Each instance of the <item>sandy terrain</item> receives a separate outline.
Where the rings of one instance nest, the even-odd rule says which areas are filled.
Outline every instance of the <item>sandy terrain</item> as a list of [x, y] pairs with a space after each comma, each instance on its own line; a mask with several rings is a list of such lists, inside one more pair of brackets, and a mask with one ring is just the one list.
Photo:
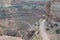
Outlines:
[[0, 36], [0, 40], [23, 40], [21, 38], [17, 37], [5, 36]]

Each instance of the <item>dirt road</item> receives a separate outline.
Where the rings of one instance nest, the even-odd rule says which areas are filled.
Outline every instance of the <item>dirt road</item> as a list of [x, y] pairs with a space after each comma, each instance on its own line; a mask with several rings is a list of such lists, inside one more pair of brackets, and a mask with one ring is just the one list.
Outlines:
[[40, 34], [42, 38], [42, 40], [50, 40], [48, 36], [48, 33], [47, 35], [45, 28], [46, 30], [45, 26], [46, 28], [45, 23], [45, 21], [47, 20], [43, 19], [40, 23], [39, 30], [40, 28]]

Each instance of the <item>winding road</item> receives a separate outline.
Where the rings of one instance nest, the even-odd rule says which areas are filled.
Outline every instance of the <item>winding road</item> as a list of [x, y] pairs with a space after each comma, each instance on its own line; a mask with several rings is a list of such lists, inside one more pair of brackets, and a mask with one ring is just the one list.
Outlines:
[[46, 32], [45, 24], [46, 20], [47, 19], [43, 19], [40, 23], [39, 30], [40, 30], [40, 34], [42, 38], [42, 40], [50, 40], [50, 38], [49, 38], [47, 33]]

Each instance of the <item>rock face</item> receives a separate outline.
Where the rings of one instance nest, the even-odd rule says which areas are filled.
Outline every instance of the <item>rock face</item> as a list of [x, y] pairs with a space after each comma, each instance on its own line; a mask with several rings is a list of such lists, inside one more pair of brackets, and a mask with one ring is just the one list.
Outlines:
[[22, 40], [22, 39], [17, 37], [5, 36], [0, 36], [0, 40]]
[[17, 31], [13, 30], [5, 30], [3, 34], [9, 36], [17, 37], [21, 37], [19, 33]]

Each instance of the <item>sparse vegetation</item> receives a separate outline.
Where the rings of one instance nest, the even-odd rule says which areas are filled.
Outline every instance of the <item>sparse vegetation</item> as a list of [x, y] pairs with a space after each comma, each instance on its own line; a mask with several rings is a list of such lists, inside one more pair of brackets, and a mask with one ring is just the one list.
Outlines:
[[60, 29], [57, 29], [56, 32], [56, 34], [60, 34]]
[[49, 28], [46, 28], [47, 31], [49, 31]]
[[3, 34], [3, 30], [4, 31], [1, 27], [0, 30], [0, 36], [4, 35]]
[[54, 24], [55, 27], [58, 27], [58, 24]]
[[41, 40], [39, 34], [35, 35], [29, 40]]
[[5, 26], [0, 24], [0, 28], [4, 30], [5, 28]]

